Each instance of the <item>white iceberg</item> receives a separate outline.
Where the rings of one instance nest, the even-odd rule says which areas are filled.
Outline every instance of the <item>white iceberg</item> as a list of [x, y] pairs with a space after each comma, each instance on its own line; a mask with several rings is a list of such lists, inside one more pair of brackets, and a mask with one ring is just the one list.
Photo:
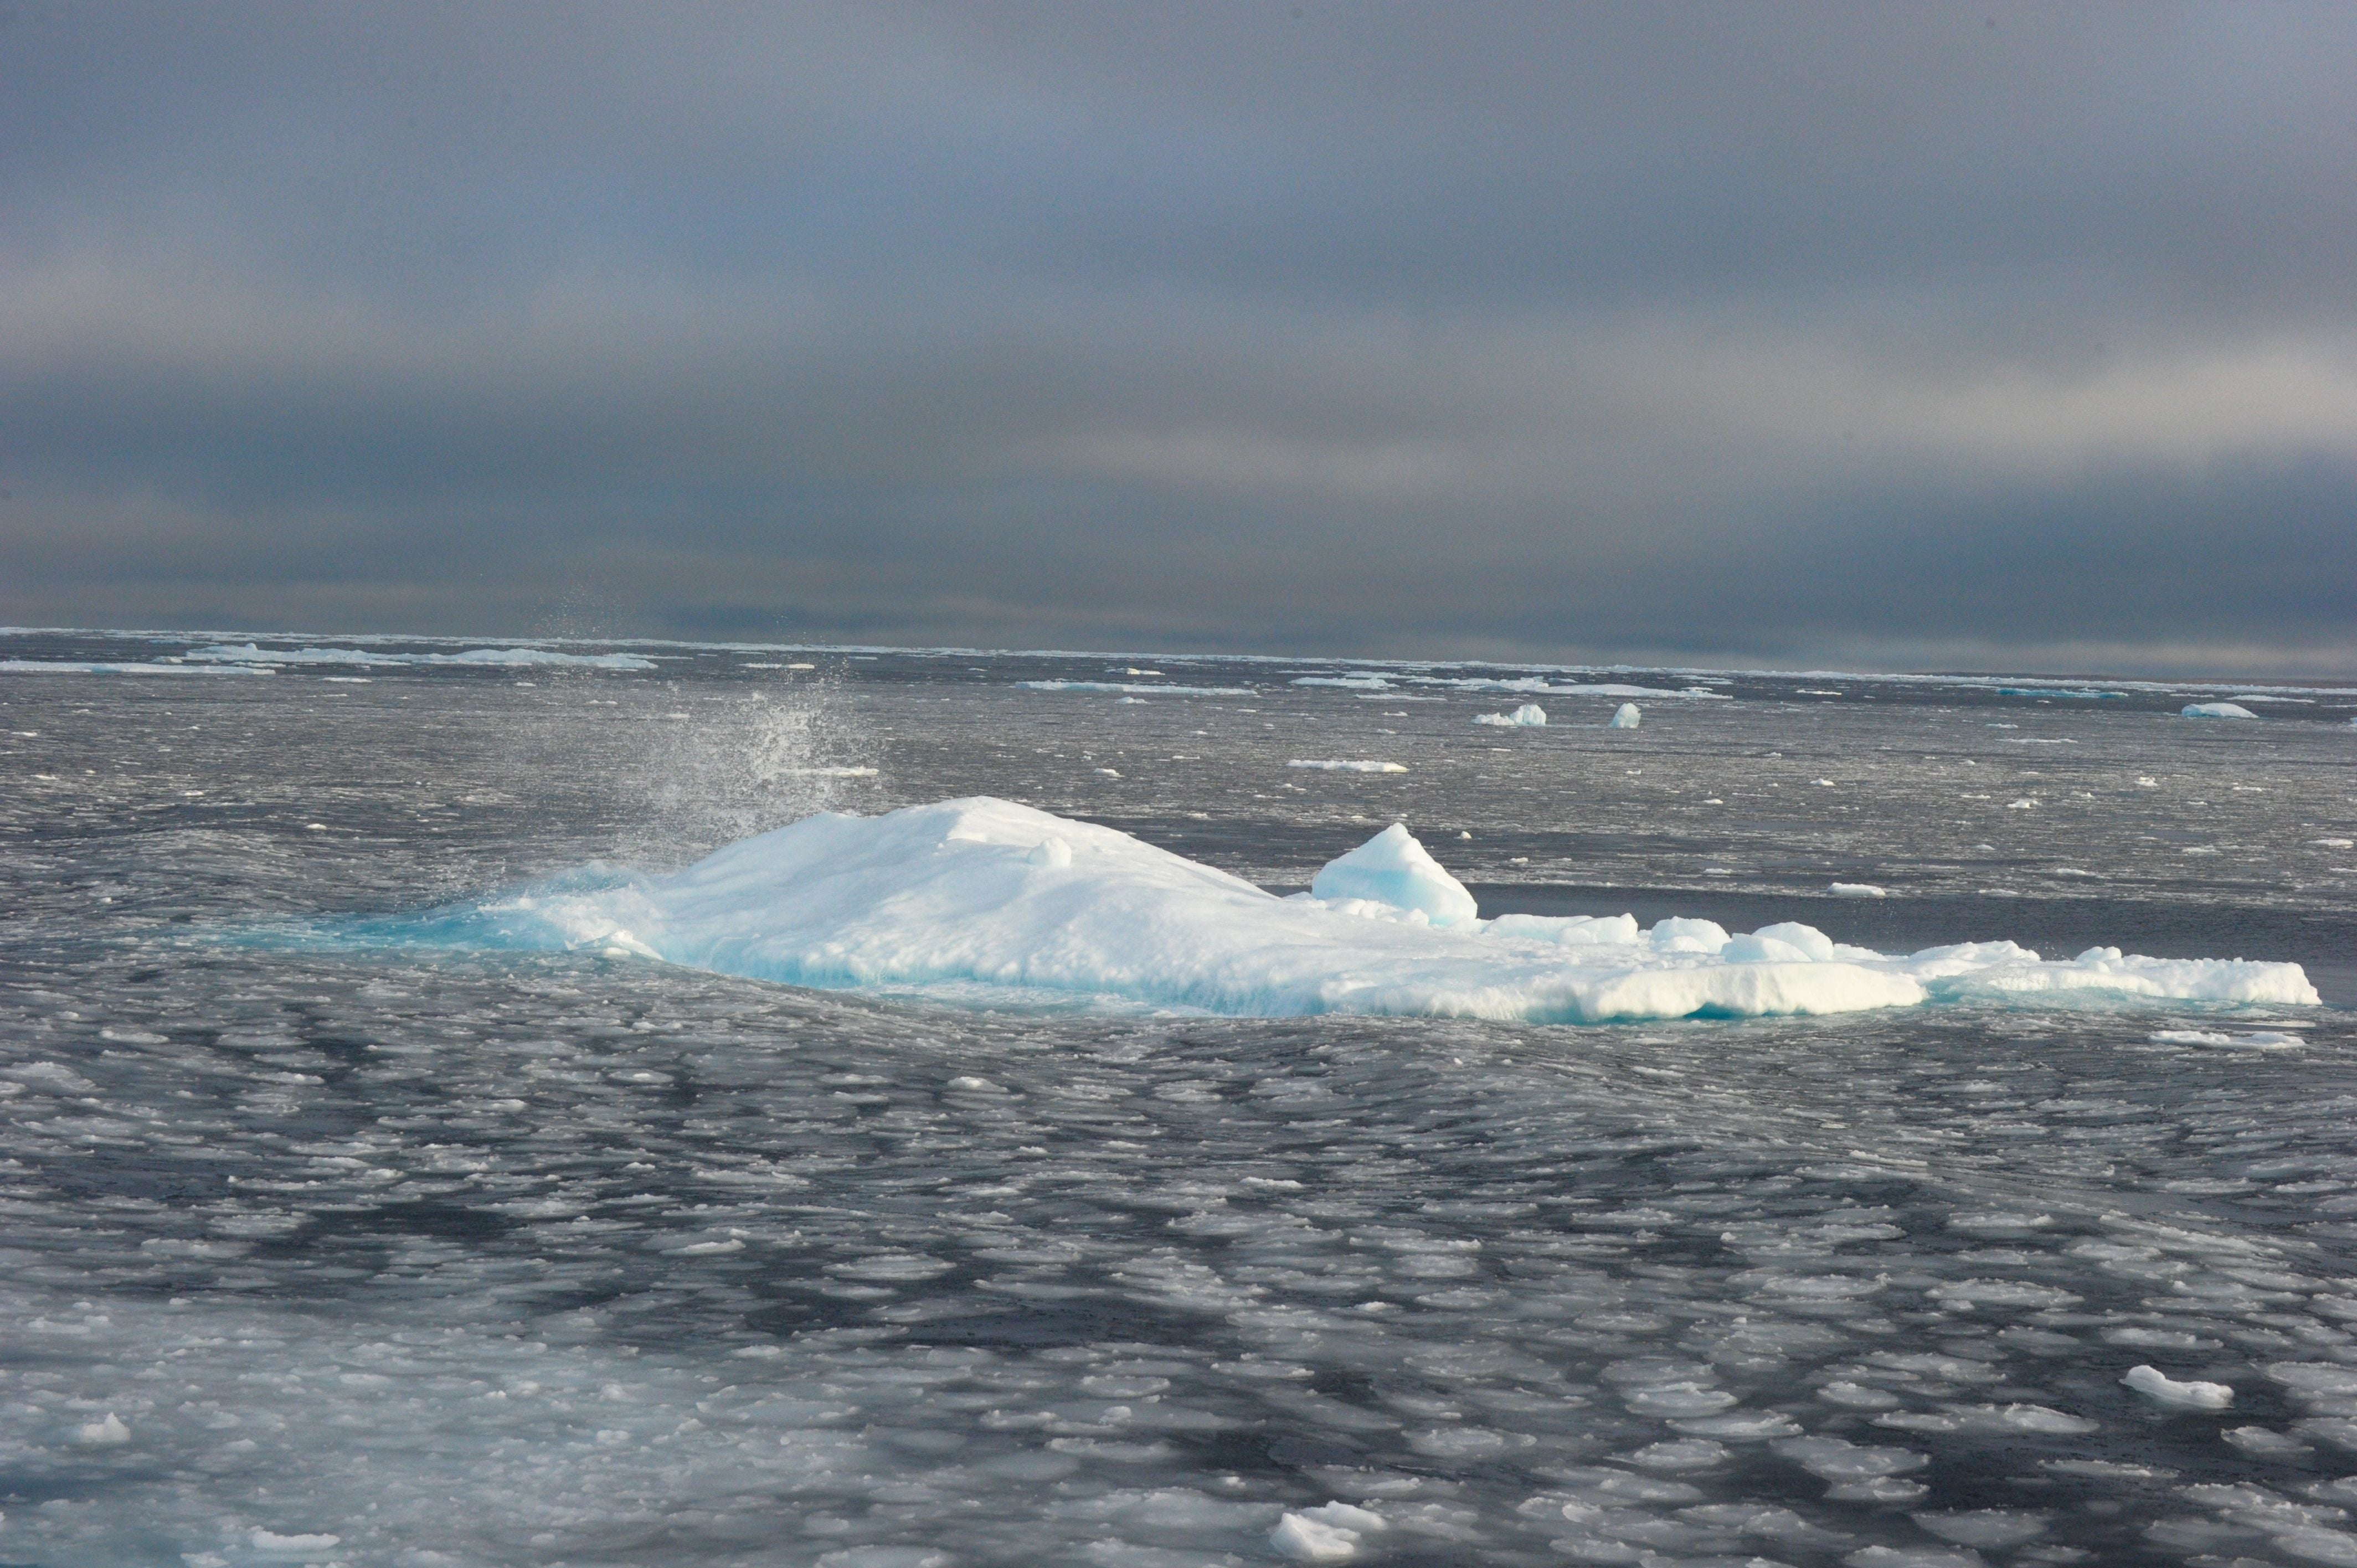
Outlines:
[[2188, 704], [2180, 710], [2180, 717], [2254, 720], [2259, 716], [2248, 708], [2233, 702], [2214, 702]]
[[1523, 703], [1510, 714], [1487, 714], [1477, 715], [1473, 722], [1479, 725], [1504, 727], [1544, 727], [1547, 722], [1547, 716], [1544, 709], [1535, 703]]
[[1390, 774], [1407, 772], [1406, 766], [1395, 762], [1377, 760], [1317, 759], [1290, 759], [1287, 764], [1288, 768], [1301, 770]]
[[1636, 703], [1624, 702], [1618, 708], [1609, 723], [1609, 726], [1618, 729], [1633, 729], [1639, 727], [1641, 722], [1641, 712]]
[[2099, 999], [2314, 1004], [2319, 998], [2298, 964], [2126, 957], [2108, 948], [2057, 962], [2009, 942], [1959, 944], [1898, 958], [1834, 943], [1808, 927], [1784, 922], [1737, 939], [1708, 920], [1665, 919], [1642, 931], [1631, 918], [1515, 916], [1482, 922], [1469, 895], [1398, 824], [1321, 870], [1310, 894], [1284, 897], [1110, 829], [992, 798], [914, 806], [877, 818], [825, 813], [729, 846], [678, 873], [593, 884], [565, 878], [477, 908], [370, 931], [470, 947], [568, 949], [661, 960], [750, 978], [822, 987], [921, 992], [952, 1000], [1002, 987], [1103, 1005], [1197, 1009], [1231, 1015], [1395, 1015], [1550, 1022], [1842, 1013], [1959, 997], [2050, 999], [2072, 992]]

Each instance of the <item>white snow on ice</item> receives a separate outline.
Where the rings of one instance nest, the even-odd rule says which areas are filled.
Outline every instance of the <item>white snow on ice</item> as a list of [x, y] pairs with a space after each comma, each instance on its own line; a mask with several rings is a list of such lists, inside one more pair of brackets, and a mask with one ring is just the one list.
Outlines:
[[834, 988], [931, 989], [952, 998], [976, 986], [1021, 988], [1111, 1005], [1189, 1008], [1232, 1015], [1402, 1015], [1539, 1022], [1842, 1013], [1964, 997], [2316, 1004], [2318, 996], [2297, 963], [2138, 958], [2104, 947], [2058, 961], [2007, 941], [1955, 944], [1900, 957], [1837, 944], [1790, 921], [1736, 937], [1709, 920], [1665, 919], [1641, 932], [1632, 919], [1522, 916], [1480, 921], [1470, 896], [1397, 823], [1321, 871], [1310, 895], [1283, 897], [1111, 829], [998, 800], [974, 797], [867, 817], [824, 813], [726, 847], [684, 871], [602, 886], [545, 884], [423, 927], [461, 945], [578, 949], [652, 958], [756, 979]]

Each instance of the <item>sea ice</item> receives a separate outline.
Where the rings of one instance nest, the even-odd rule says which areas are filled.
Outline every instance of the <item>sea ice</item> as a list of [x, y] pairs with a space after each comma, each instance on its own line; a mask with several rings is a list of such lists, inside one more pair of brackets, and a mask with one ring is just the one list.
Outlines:
[[2255, 719], [2259, 716], [2246, 707], [2230, 701], [2188, 704], [2180, 710], [2180, 716], [2191, 718]]
[[1340, 1503], [1330, 1503], [1316, 1509], [1286, 1512], [1270, 1534], [1271, 1543], [1284, 1555], [1304, 1562], [1344, 1562], [1357, 1555], [1364, 1533], [1382, 1530], [1385, 1523], [1378, 1514]]
[[1523, 703], [1510, 714], [1487, 714], [1477, 715], [1473, 722], [1479, 725], [1504, 727], [1544, 727], [1547, 722], [1547, 716], [1544, 709], [1535, 703]]
[[1419, 913], [1434, 926], [1447, 927], [1474, 920], [1479, 911], [1475, 898], [1459, 882], [1440, 865], [1403, 824], [1394, 822], [1364, 843], [1327, 864], [1312, 879], [1310, 897], [1330, 903], [1359, 899], [1394, 910]]
[[1624, 702], [1620, 705], [1609, 723], [1609, 727], [1620, 729], [1631, 729], [1639, 727], [1641, 722], [1641, 712], [1635, 703]]
[[412, 653], [334, 647], [265, 649], [251, 642], [241, 645], [216, 645], [192, 649], [183, 657], [191, 660], [247, 665], [454, 666], [513, 667], [560, 666], [646, 671], [658, 668], [652, 660], [638, 655], [619, 653], [571, 654], [529, 647], [499, 647], [472, 649], [454, 653]]
[[1668, 918], [1641, 932], [1629, 918], [1517, 916], [1483, 923], [1469, 893], [1398, 823], [1320, 871], [1309, 895], [1285, 898], [1113, 830], [1002, 800], [974, 797], [866, 818], [828, 812], [729, 846], [674, 875], [627, 878], [564, 877], [472, 908], [355, 928], [362, 940], [631, 953], [752, 978], [830, 988], [1023, 987], [1129, 1006], [1189, 1007], [1237, 1015], [1401, 1015], [1541, 1022], [1839, 1013], [1961, 997], [2149, 999], [2312, 1006], [2318, 997], [2298, 964], [2134, 957], [2104, 948], [2057, 961], [2010, 942], [1961, 943], [1897, 958], [1833, 944], [1811, 928], [1783, 922], [1738, 939], [1712, 921]]
[[1371, 773], [1403, 773], [1408, 770], [1405, 766], [1395, 762], [1375, 760], [1293, 759], [1286, 764], [1289, 768], [1302, 770]]
[[2230, 1385], [2199, 1380], [2174, 1380], [2149, 1365], [2137, 1365], [2121, 1380], [2124, 1384], [2156, 1403], [2174, 1409], [2211, 1411], [2225, 1410], [2233, 1402], [2233, 1391]]
[[1884, 898], [1889, 897], [1888, 890], [1877, 885], [1842, 882], [1834, 882], [1829, 886], [1828, 891], [1833, 897], [1846, 898]]

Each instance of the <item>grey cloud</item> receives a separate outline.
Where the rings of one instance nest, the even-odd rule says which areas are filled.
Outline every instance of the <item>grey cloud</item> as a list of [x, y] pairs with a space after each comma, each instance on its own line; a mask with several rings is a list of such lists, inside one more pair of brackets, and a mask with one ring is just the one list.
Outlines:
[[2305, 667], [2357, 655], [2343, 606], [2357, 465], [2357, 325], [2344, 275], [2357, 243], [2357, 127], [2339, 104], [2357, 19], [2341, 7], [1382, 6], [20, 6], [0, 36], [0, 617], [496, 630], [563, 617], [610, 629], [1431, 653], [2010, 656], [2025, 649]]

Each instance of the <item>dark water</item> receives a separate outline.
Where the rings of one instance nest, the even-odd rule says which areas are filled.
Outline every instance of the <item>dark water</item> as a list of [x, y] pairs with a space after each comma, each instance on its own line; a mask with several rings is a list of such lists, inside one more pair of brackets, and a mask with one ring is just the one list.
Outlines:
[[[1523, 694], [1289, 686], [1309, 666], [887, 655], [656, 650], [655, 668], [303, 665], [270, 676], [0, 673], [0, 1562], [25, 1563], [1201, 1563], [1274, 1561], [1281, 1515], [1340, 1499], [1379, 1513], [1356, 1559], [1389, 1563], [2357, 1563], [2357, 1054], [2345, 1011], [1949, 1007], [1818, 1020], [1534, 1029], [1422, 1021], [1110, 1018], [904, 1005], [582, 956], [328, 955], [225, 940], [284, 919], [414, 909], [602, 857], [664, 865], [803, 812], [993, 792], [1095, 819], [1276, 886], [1405, 816], [1490, 911], [1705, 914], [1738, 929], [1784, 918], [1889, 948], [1973, 937], [2298, 961], [2346, 1004], [2354, 853], [2350, 696], [2267, 706], [2255, 725], [2169, 718], [2193, 693], [2073, 702], [1939, 685], [1741, 677], [1730, 701], [1647, 697], [1641, 730], [1600, 729], [1619, 697], [1549, 695], [1546, 730], [1475, 727]], [[2134, 1365], [2234, 1389], [2224, 1412], [2165, 1409], [2119, 1384]], [[124, 662], [194, 646], [15, 636], [0, 656]], [[1228, 698], [1018, 690], [1038, 678], [1253, 688]], [[1404, 775], [1303, 774], [1289, 759], [1401, 760]], [[2270, 1051], [2155, 1038], [2265, 1033], [2306, 1042]], [[1885, 900], [1830, 898], [1832, 881], [1884, 886]]]

